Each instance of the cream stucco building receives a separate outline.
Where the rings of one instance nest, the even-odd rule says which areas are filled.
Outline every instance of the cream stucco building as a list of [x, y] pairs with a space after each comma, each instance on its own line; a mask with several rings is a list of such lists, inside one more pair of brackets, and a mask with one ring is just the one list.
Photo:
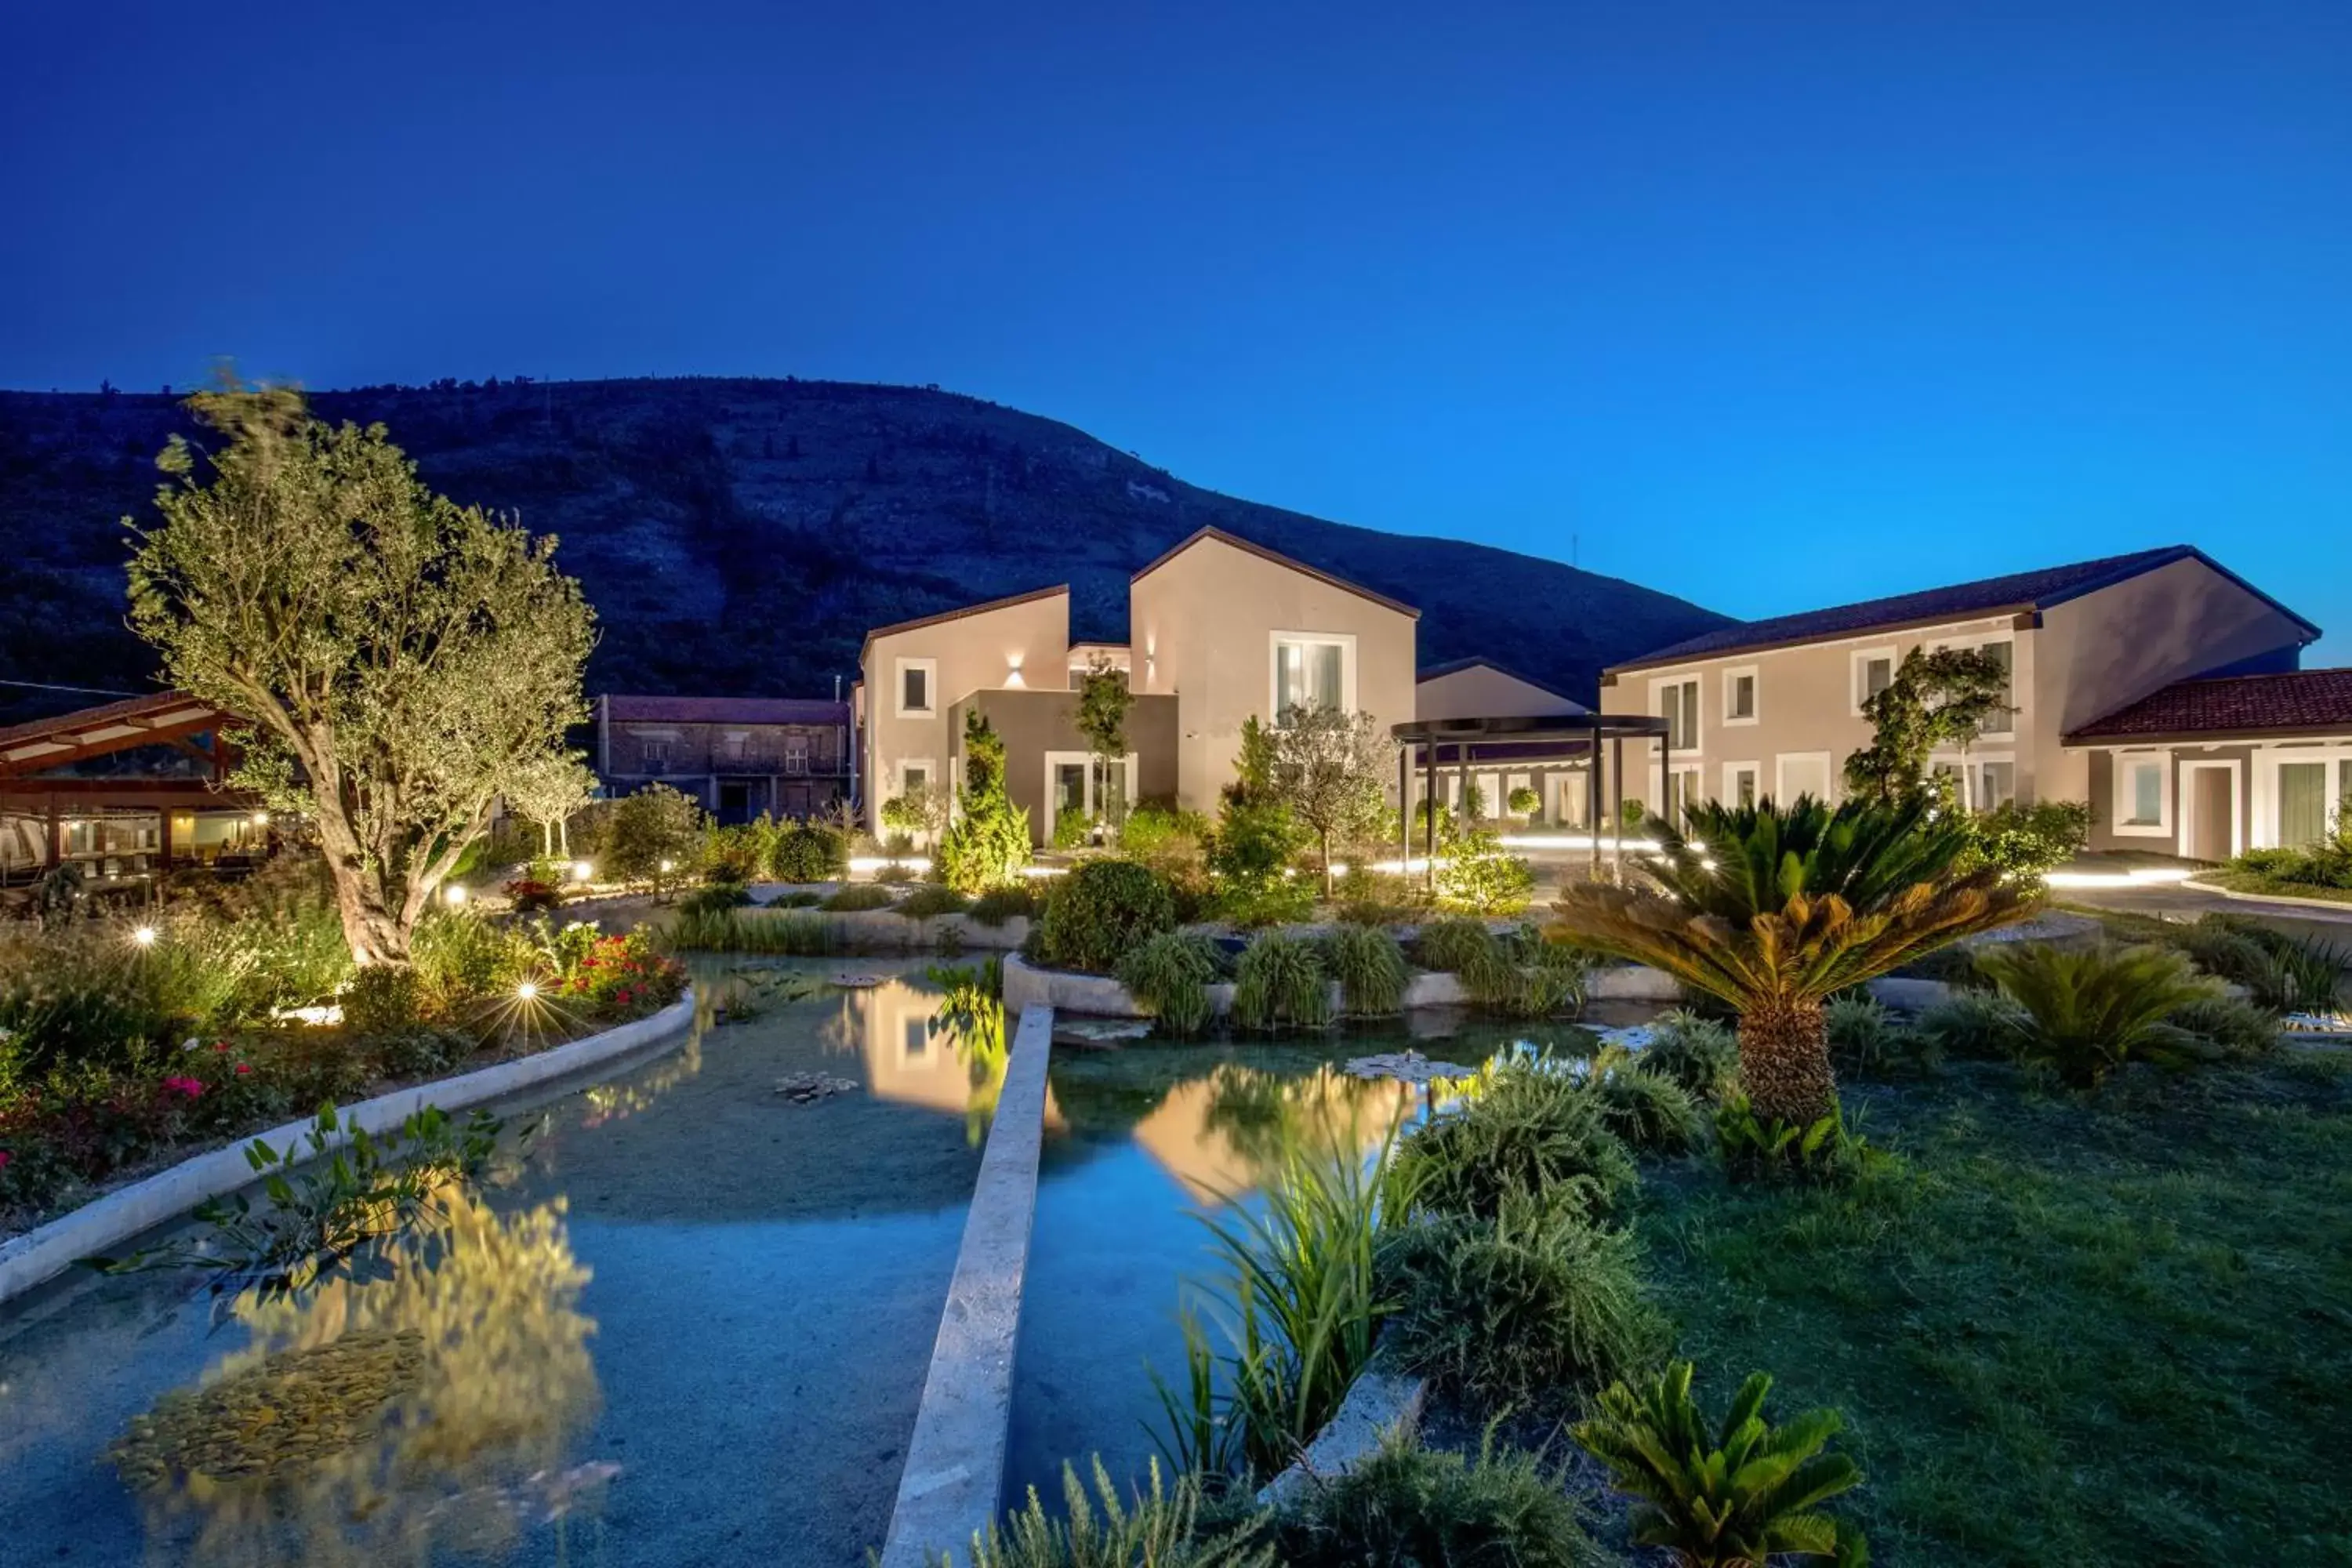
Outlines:
[[[2315, 680], [2342, 672], [2297, 670], [2300, 653], [2320, 629], [2194, 548], [2175, 546], [1735, 626], [1612, 668], [1602, 676], [1602, 711], [1666, 719], [1666, 806], [1700, 799], [1842, 797], [1845, 759], [1873, 740], [1862, 706], [1914, 648], [1980, 648], [2009, 665], [2012, 714], [1969, 747], [1933, 758], [1975, 809], [2036, 800], [2087, 801], [2093, 813], [2093, 850], [2132, 848], [2216, 860], [2249, 847], [2302, 841], [2352, 788], [2352, 681]], [[1655, 764], [1629, 773], [1625, 795], [1656, 807]], [[2292, 721], [2259, 728], [2265, 696], [2292, 692]], [[2116, 720], [2168, 692], [2138, 726]]]
[[[878, 830], [881, 804], [917, 784], [958, 788], [966, 714], [983, 713], [1006, 742], [1008, 791], [1044, 841], [1066, 813], [1104, 816], [1120, 802], [1159, 800], [1209, 812], [1232, 773], [1244, 721], [1274, 722], [1284, 709], [1309, 702], [1370, 712], [1383, 729], [1414, 716], [1417, 610], [1222, 531], [1204, 527], [1134, 574], [1129, 585], [1129, 637], [1126, 642], [1072, 642], [1067, 586], [1052, 587], [877, 629], [866, 638], [855, 697], [861, 735], [866, 821]], [[1121, 767], [1098, 776], [1075, 723], [1077, 684], [1097, 662], [1124, 670], [1135, 698], [1126, 726], [1130, 749]]]

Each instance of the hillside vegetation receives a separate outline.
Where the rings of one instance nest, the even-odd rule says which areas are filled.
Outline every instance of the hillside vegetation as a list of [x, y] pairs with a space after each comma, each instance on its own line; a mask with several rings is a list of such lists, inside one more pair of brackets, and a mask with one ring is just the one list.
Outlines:
[[[835, 675], [854, 679], [860, 639], [870, 626], [1058, 582], [1072, 585], [1076, 637], [1123, 636], [1128, 575], [1197, 527], [1213, 523], [1421, 607], [1423, 665], [1481, 652], [1591, 700], [1601, 667], [1725, 623], [1710, 611], [1628, 583], [1489, 547], [1346, 526], [1202, 490], [1062, 424], [938, 389], [798, 381], [689, 379], [372, 387], [314, 395], [322, 417], [384, 422], [436, 488], [562, 536], [563, 565], [583, 579], [604, 634], [590, 669], [590, 689], [768, 695], [829, 695]], [[0, 392], [0, 542], [13, 568], [0, 578], [0, 677], [138, 689], [151, 683], [153, 661], [123, 626], [123, 518], [153, 519], [154, 458], [171, 431], [196, 432], [173, 396]], [[73, 705], [75, 700], [0, 689], [0, 722]]]

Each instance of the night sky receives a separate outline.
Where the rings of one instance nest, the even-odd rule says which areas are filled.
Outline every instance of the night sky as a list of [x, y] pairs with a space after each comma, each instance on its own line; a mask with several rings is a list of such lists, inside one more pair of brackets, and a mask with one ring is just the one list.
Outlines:
[[316, 386], [498, 375], [774, 374], [941, 384], [1067, 421], [1197, 483], [1335, 519], [1569, 557], [1747, 616], [2168, 542], [2197, 542], [2334, 631], [2311, 661], [2352, 662], [2352, 3], [1492, 5], [702, 4], [429, 5], [9, 5], [0, 8], [0, 386], [145, 389], [199, 382], [215, 357]]

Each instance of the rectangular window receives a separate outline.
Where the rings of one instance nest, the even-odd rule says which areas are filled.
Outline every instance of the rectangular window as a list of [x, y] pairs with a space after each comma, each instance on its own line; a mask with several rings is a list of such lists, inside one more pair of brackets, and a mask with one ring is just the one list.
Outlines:
[[2282, 763], [2278, 770], [2278, 798], [2279, 844], [2281, 847], [2298, 848], [2316, 844], [2325, 835], [2326, 827], [2326, 765], [2321, 763]]
[[1345, 645], [1333, 641], [1285, 638], [1276, 641], [1276, 684], [1277, 714], [1311, 706], [1338, 710], [1346, 707], [1344, 674]]
[[1893, 649], [1874, 649], [1858, 652], [1853, 656], [1854, 692], [1854, 711], [1863, 712], [1864, 703], [1886, 689], [1891, 685], [1895, 668], [1895, 660]]
[[1086, 815], [1087, 764], [1081, 763], [1061, 763], [1055, 768], [1055, 808], [1056, 817]]
[[902, 669], [902, 710], [909, 712], [928, 711], [930, 707], [929, 689], [929, 669], [919, 666], [908, 666]]
[[1668, 724], [1667, 747], [1675, 752], [1698, 750], [1699, 682], [1695, 679], [1658, 683], [1653, 694], [1657, 716], [1665, 719]]
[[1667, 814], [1669, 822], [1680, 826], [1686, 813], [1700, 803], [1703, 797], [1699, 769], [1696, 767], [1672, 769], [1667, 775]]
[[809, 770], [809, 742], [805, 736], [794, 735], [786, 737], [783, 748], [783, 769], [787, 774], [805, 774]]
[[1727, 724], [1752, 722], [1757, 717], [1757, 673], [1752, 670], [1733, 670], [1726, 673], [1725, 679], [1724, 720]]
[[2127, 804], [2127, 814], [2123, 819], [2125, 826], [2161, 826], [2165, 764], [2161, 760], [2134, 760], [2123, 763], [2126, 773], [2125, 797]]
[[1724, 803], [1741, 808], [1751, 808], [1756, 805], [1759, 794], [1759, 770], [1754, 763], [1727, 764], [1725, 772]]
[[1832, 801], [1832, 759], [1828, 753], [1792, 753], [1780, 755], [1777, 760], [1776, 800], [1782, 804], [1792, 804], [1801, 796], [1809, 796], [1826, 805]]
[[2013, 763], [1987, 761], [1978, 764], [1976, 796], [1972, 804], [1976, 810], [1990, 810], [2012, 802], [2015, 795]]
[[659, 773], [667, 772], [671, 763], [671, 742], [666, 740], [647, 740], [640, 742], [640, 758], [644, 771], [649, 773]]
[[2006, 736], [2012, 733], [2014, 702], [2012, 658], [2014, 647], [2009, 640], [1981, 644], [1976, 651], [1993, 659], [2004, 672], [2004, 710], [1986, 720], [1981, 731], [1987, 735]]
[[908, 1018], [903, 1024], [903, 1059], [910, 1062], [919, 1061], [928, 1057], [929, 1049], [929, 1022], [928, 1018]]
[[723, 731], [720, 743], [720, 760], [730, 762], [741, 762], [746, 754], [748, 737], [746, 731]]
[[929, 764], [906, 763], [901, 765], [901, 794], [908, 794], [928, 787], [929, 782]]

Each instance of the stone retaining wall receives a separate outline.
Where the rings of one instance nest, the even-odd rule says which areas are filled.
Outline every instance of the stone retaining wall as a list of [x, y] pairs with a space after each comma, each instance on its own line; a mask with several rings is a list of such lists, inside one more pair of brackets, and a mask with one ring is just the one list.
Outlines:
[[[0, 1302], [66, 1272], [81, 1258], [105, 1254], [152, 1227], [183, 1218], [197, 1204], [240, 1189], [256, 1179], [245, 1151], [257, 1137], [278, 1148], [297, 1147], [307, 1160], [313, 1119], [277, 1126], [188, 1160], [92, 1201], [23, 1235], [0, 1242]], [[694, 1020], [694, 997], [692, 990], [656, 1014], [546, 1050], [441, 1080], [407, 1088], [343, 1109], [346, 1123], [375, 1135], [394, 1129], [426, 1105], [457, 1111], [623, 1057], [675, 1033], [682, 1036]], [[341, 1136], [328, 1141], [330, 1149], [346, 1141]]]

